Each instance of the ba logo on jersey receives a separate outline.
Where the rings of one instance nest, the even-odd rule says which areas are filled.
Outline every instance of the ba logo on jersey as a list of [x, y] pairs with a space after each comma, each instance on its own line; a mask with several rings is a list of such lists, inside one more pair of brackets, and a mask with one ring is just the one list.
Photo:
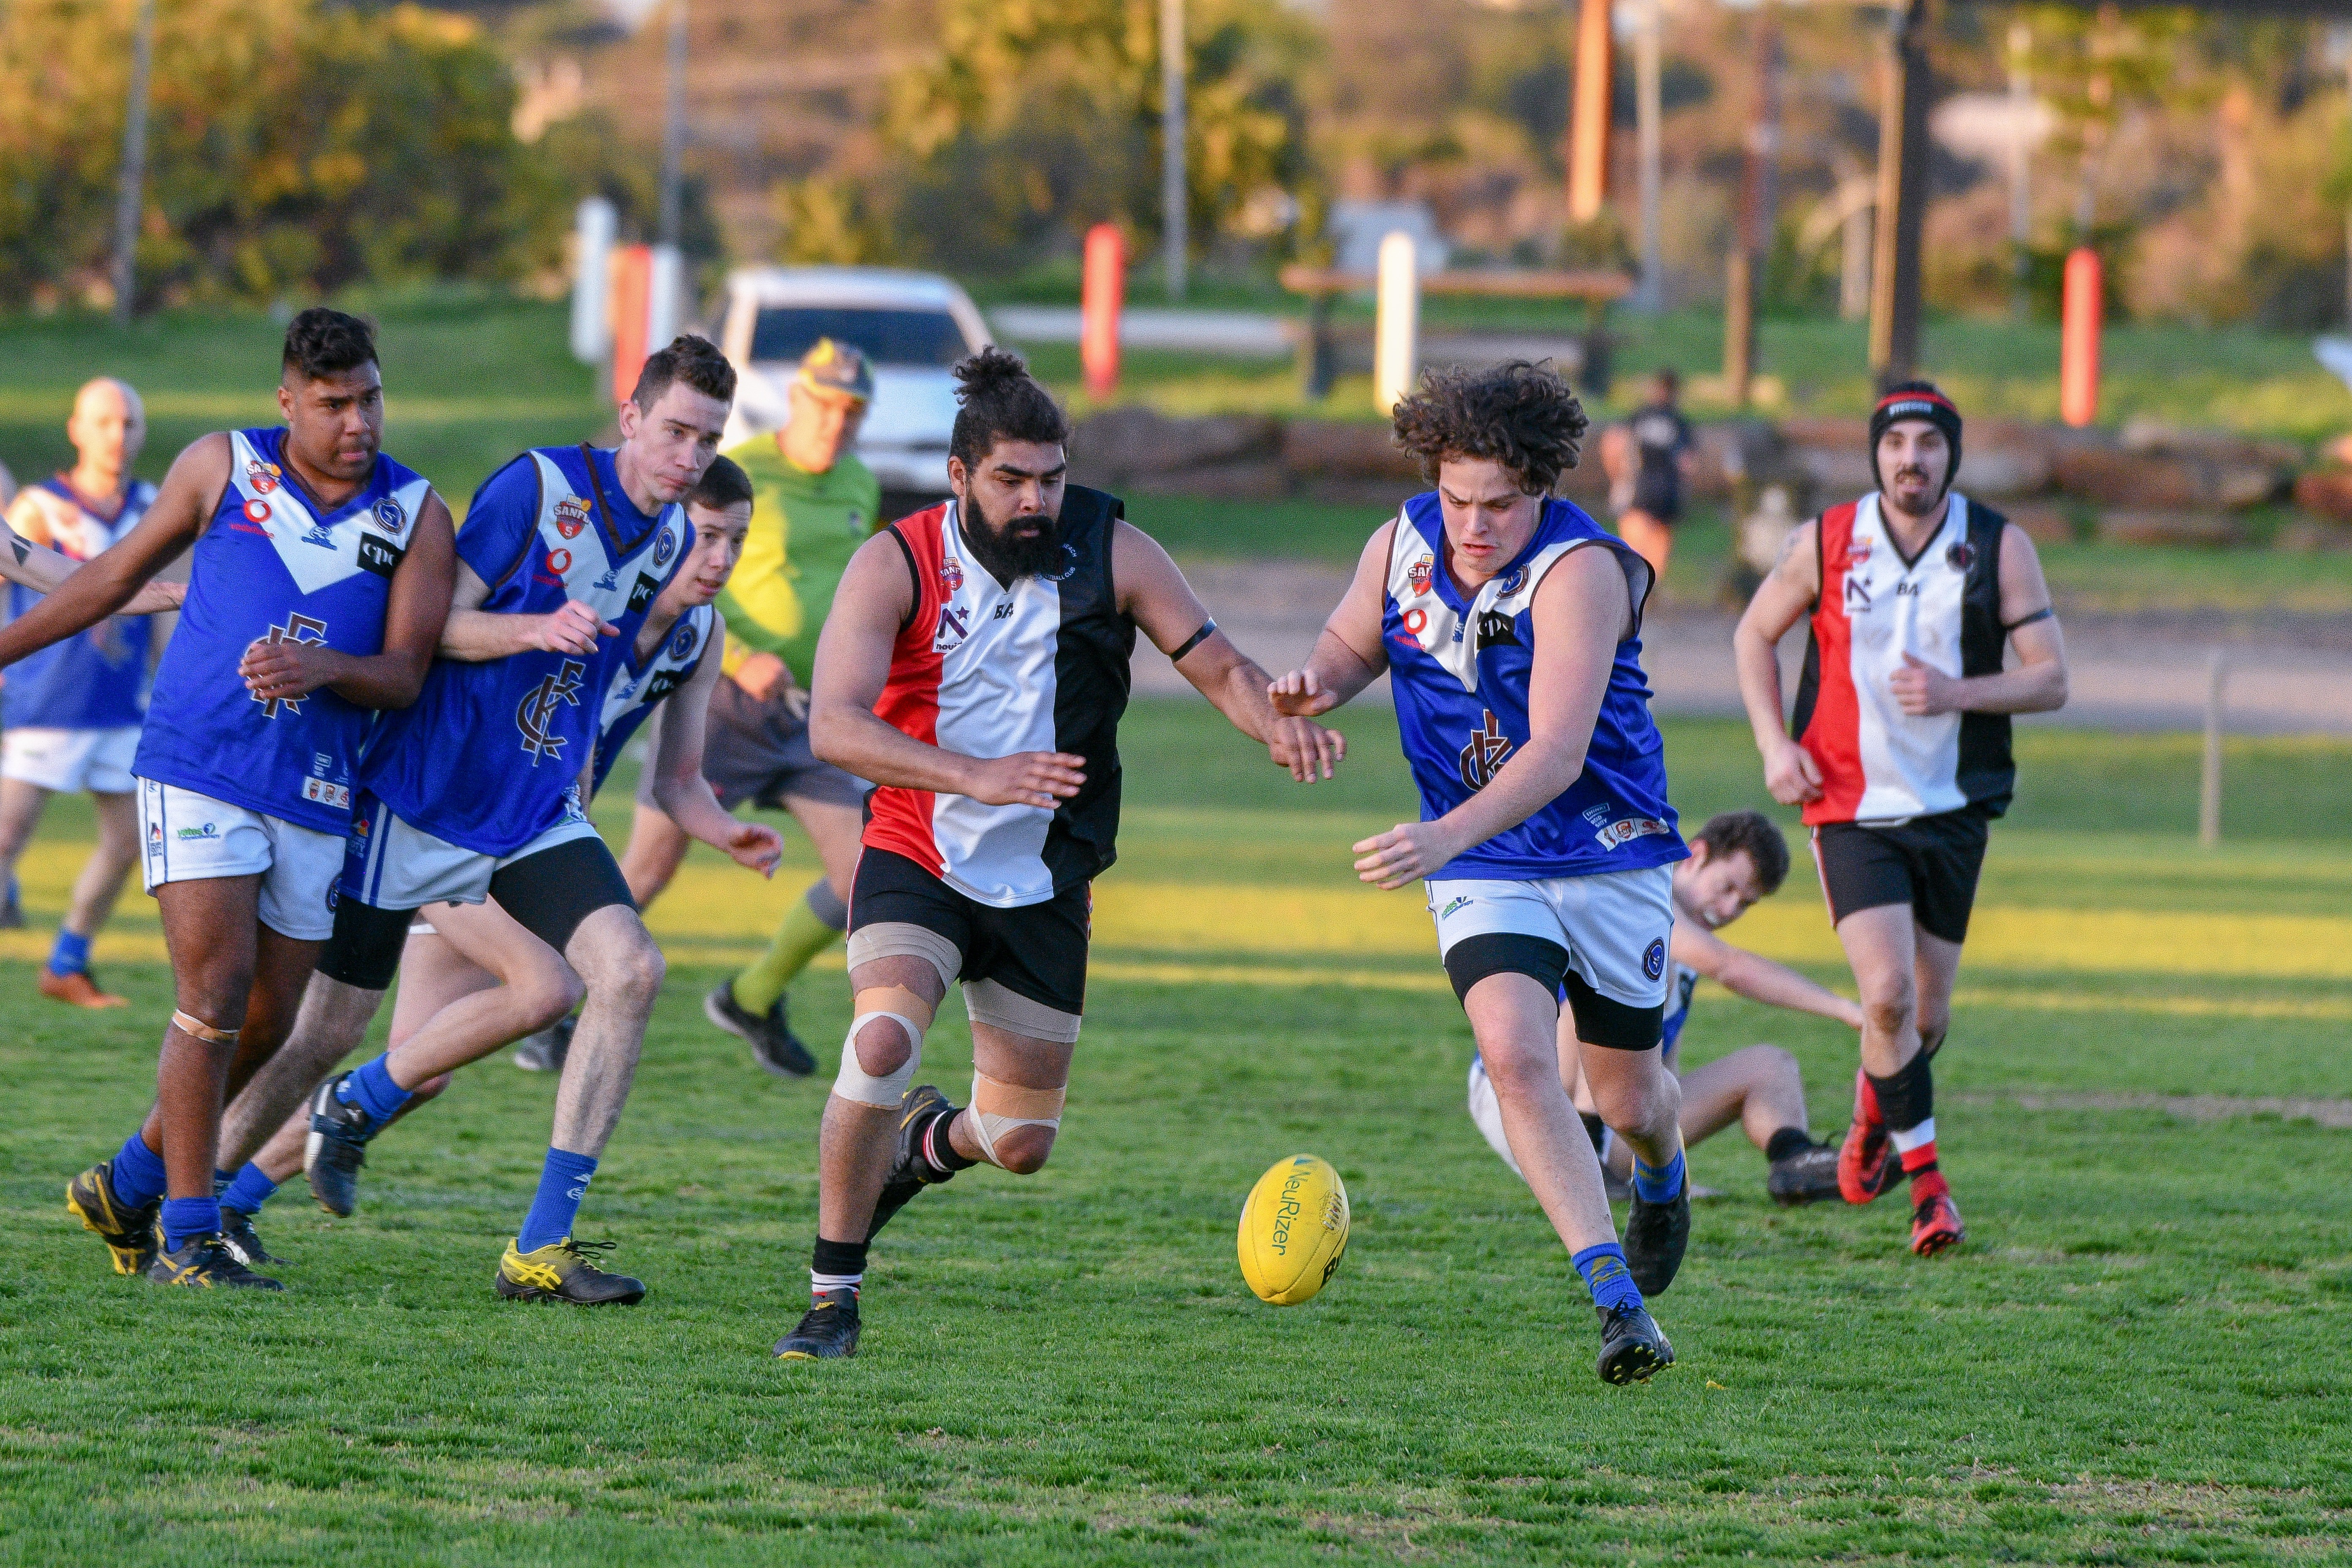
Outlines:
[[553, 524], [560, 535], [567, 541], [577, 537], [585, 528], [589, 521], [589, 510], [586, 502], [576, 497], [566, 497], [555, 504], [552, 516]]
[[1485, 788], [1512, 752], [1515, 744], [1501, 731], [1498, 721], [1491, 710], [1484, 710], [1481, 725], [1471, 732], [1467, 742], [1459, 753], [1459, 775], [1465, 786], [1474, 791]]
[[1408, 582], [1413, 593], [1419, 595], [1429, 593], [1433, 579], [1434, 559], [1433, 554], [1424, 553], [1408, 567]]
[[[272, 645], [289, 642], [300, 645], [315, 645], [325, 643], [328, 626], [323, 620], [291, 613], [285, 626], [273, 625], [263, 641]], [[257, 693], [250, 693], [254, 700], [263, 703], [265, 718], [276, 719], [282, 710], [300, 714], [304, 698], [263, 698]]]
[[522, 747], [536, 767], [541, 760], [559, 760], [569, 738], [550, 732], [562, 706], [578, 707], [585, 667], [581, 661], [565, 659], [557, 672], [544, 677], [520, 702], [515, 719], [522, 736]]

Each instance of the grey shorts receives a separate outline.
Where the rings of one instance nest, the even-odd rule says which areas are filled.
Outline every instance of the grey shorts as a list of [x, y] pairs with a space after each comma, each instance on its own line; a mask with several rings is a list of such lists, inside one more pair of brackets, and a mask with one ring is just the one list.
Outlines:
[[[870, 786], [853, 775], [817, 758], [811, 748], [805, 721], [794, 717], [781, 689], [767, 701], [753, 699], [730, 678], [721, 677], [712, 689], [707, 718], [703, 773], [722, 806], [730, 811], [747, 802], [764, 809], [783, 810], [791, 799], [859, 807]], [[641, 770], [635, 797], [639, 804], [653, 807], [650, 766]], [[662, 713], [647, 726], [648, 738], [656, 737]]]

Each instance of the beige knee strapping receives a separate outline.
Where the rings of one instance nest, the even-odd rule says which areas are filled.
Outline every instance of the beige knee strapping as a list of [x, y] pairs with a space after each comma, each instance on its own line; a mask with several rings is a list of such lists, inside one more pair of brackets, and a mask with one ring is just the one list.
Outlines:
[[[869, 987], [855, 993], [854, 1017], [844, 1045], [842, 1061], [833, 1092], [846, 1100], [887, 1110], [897, 1110], [920, 1063], [922, 1038], [934, 1015], [933, 1006], [918, 994], [900, 985]], [[905, 1030], [909, 1045], [908, 1058], [896, 1071], [880, 1077], [865, 1072], [856, 1052], [856, 1037], [870, 1021], [887, 1017]]]
[[1032, 1038], [1061, 1044], [1073, 1044], [1078, 1039], [1082, 1020], [1080, 1016], [1060, 1011], [1022, 995], [990, 979], [967, 982], [963, 987], [970, 1020]]
[[943, 992], [953, 985], [962, 965], [962, 954], [953, 942], [935, 931], [909, 922], [877, 921], [859, 928], [846, 938], [846, 959], [852, 973], [866, 963], [890, 957], [914, 957], [930, 963], [940, 976]]
[[974, 1136], [989, 1163], [1004, 1167], [996, 1151], [997, 1139], [1019, 1128], [1040, 1125], [1058, 1131], [1066, 1096], [1066, 1089], [1039, 1089], [1003, 1083], [975, 1070], [969, 1117]]
[[172, 1016], [172, 1024], [189, 1036], [207, 1043], [234, 1045], [238, 1041], [241, 1029], [221, 1029], [206, 1023], [182, 1010], [175, 1010]]

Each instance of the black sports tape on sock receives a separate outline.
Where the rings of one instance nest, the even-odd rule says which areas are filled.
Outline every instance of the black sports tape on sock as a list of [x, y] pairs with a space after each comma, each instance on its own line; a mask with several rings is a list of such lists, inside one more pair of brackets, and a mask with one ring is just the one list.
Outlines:
[[1171, 664], [1179, 662], [1217, 630], [1216, 623], [1212, 619], [1203, 624], [1196, 632], [1169, 656]]
[[1905, 1131], [1928, 1120], [1932, 1115], [1932, 1079], [1929, 1058], [1923, 1049], [1894, 1075], [1885, 1078], [1869, 1076], [1876, 1096], [1883, 1122], [1892, 1131]]
[[868, 1242], [842, 1242], [830, 1240], [819, 1235], [814, 1248], [812, 1267], [814, 1272], [830, 1276], [859, 1276], [865, 1271], [868, 1249]]

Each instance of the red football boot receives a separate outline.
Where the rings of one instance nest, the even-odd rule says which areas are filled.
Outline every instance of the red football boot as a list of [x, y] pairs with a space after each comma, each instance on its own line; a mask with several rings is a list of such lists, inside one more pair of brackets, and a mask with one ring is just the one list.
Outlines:
[[1910, 1249], [1920, 1258], [1930, 1258], [1958, 1245], [1965, 1239], [1966, 1232], [1955, 1204], [1948, 1192], [1940, 1192], [1921, 1200], [1914, 1210]]
[[1851, 1205], [1867, 1205], [1890, 1189], [1902, 1176], [1867, 1074], [1857, 1068], [1854, 1116], [1839, 1152], [1838, 1182], [1841, 1196]]

